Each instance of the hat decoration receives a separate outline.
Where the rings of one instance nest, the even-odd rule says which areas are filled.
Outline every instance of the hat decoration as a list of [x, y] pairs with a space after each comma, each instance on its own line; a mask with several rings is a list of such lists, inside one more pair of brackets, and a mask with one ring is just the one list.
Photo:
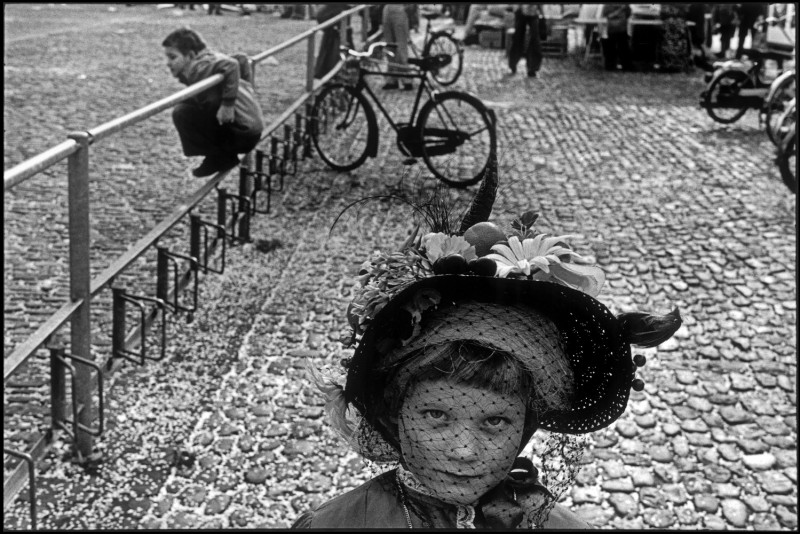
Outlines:
[[[421, 334], [427, 312], [455, 303], [459, 293], [473, 291], [487, 302], [496, 298], [505, 302], [518, 298], [553, 303], [567, 303], [580, 310], [553, 310], [551, 318], [557, 323], [571, 354], [570, 365], [588, 368], [575, 384], [579, 392], [603, 387], [613, 392], [582, 396], [571, 409], [577, 422], [553, 421], [547, 429], [567, 433], [584, 433], [610, 424], [624, 411], [630, 389], [640, 390], [644, 383], [634, 377], [635, 368], [644, 365], [644, 356], [638, 355], [631, 360], [630, 345], [653, 347], [670, 338], [682, 324], [678, 309], [664, 316], [638, 312], [614, 315], [595, 299], [606, 280], [602, 269], [570, 247], [568, 240], [579, 235], [549, 235], [533, 229], [539, 215], [528, 210], [513, 221], [508, 233], [489, 220], [497, 189], [497, 161], [493, 153], [486, 176], [457, 232], [449, 231], [448, 224], [433, 224], [430, 232], [422, 234], [418, 225], [398, 250], [390, 252], [378, 251], [362, 265], [357, 278], [356, 294], [347, 309], [347, 318], [353, 332], [343, 342], [357, 347], [355, 355], [343, 361], [334, 378], [311, 371], [327, 398], [329, 417], [338, 433], [350, 441], [363, 438], [364, 430], [363, 418], [355, 431], [345, 414], [351, 404], [369, 421], [370, 402], [364, 397], [371, 388], [369, 375], [376, 359], [398, 347], [406, 346]], [[604, 354], [591, 363], [596, 345], [602, 345]], [[594, 336], [595, 347], [578, 339], [587, 335]], [[592, 411], [604, 412], [597, 417]]]

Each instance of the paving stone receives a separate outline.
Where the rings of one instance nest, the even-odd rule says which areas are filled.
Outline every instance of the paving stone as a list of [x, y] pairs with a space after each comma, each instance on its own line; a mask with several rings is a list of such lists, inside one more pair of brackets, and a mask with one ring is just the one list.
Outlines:
[[728, 406], [724, 406], [719, 410], [721, 418], [729, 424], [734, 425], [752, 422], [753, 420], [752, 416], [748, 413], [738, 408]]
[[714, 495], [718, 497], [725, 498], [739, 498], [741, 491], [737, 485], [729, 483], [719, 483], [713, 485]]
[[634, 418], [635, 423], [641, 428], [645, 429], [649, 429], [655, 427], [657, 423], [656, 418], [651, 414], [642, 414], [644, 415], [639, 415]]
[[624, 478], [620, 478], [616, 479], [608, 480], [602, 483], [602, 490], [610, 492], [630, 492], [634, 491], [634, 486], [631, 479], [628, 477]]
[[629, 493], [610, 493], [609, 502], [619, 516], [628, 517], [638, 514], [638, 505], [635, 499]]
[[795, 486], [793, 482], [782, 473], [774, 471], [764, 471], [766, 472], [757, 473], [756, 478], [765, 492], [771, 494], [787, 494], [791, 492]]
[[645, 508], [656, 509], [665, 508], [667, 501], [665, 495], [661, 492], [659, 488], [653, 487], [643, 487], [639, 489], [639, 501]]
[[797, 513], [795, 507], [795, 511], [793, 511], [784, 506], [778, 506], [775, 511], [777, 517], [779, 522], [785, 527], [791, 529], [796, 529], [798, 525]]
[[750, 522], [754, 530], [763, 530], [774, 531], [780, 529], [780, 524], [772, 513], [754, 513], [750, 518]]
[[764, 471], [772, 468], [777, 461], [775, 456], [770, 453], [761, 453], [763, 454], [747, 455], [743, 456], [742, 461], [748, 468], [758, 471]]
[[635, 487], [650, 486], [655, 486], [656, 484], [655, 478], [653, 474], [649, 468], [633, 467], [635, 468], [631, 468], [631, 479]]
[[665, 423], [662, 427], [662, 431], [668, 436], [672, 436], [678, 434], [681, 430], [679, 425], [671, 423]]
[[226, 494], [221, 494], [213, 497], [208, 503], [204, 512], [209, 515], [213, 515], [220, 514], [226, 511], [231, 501], [231, 497]]
[[651, 527], [659, 529], [665, 529], [674, 525], [677, 519], [674, 512], [671, 510], [655, 509], [648, 509], [643, 511], [644, 522]]
[[671, 502], [679, 505], [685, 503], [689, 497], [686, 491], [682, 485], [678, 484], [665, 484], [660, 488], [663, 492], [665, 497]]
[[687, 432], [708, 432], [709, 430], [708, 426], [705, 422], [700, 419], [689, 419], [691, 420], [686, 420], [681, 423], [681, 429]]
[[737, 499], [724, 499], [721, 503], [722, 513], [726, 520], [730, 522], [733, 526], [741, 528], [745, 527], [747, 523], [748, 511], [746, 505]]
[[656, 446], [651, 449], [650, 454], [653, 461], [667, 463], [672, 462], [673, 458], [673, 454], [667, 446]]
[[725, 521], [721, 518], [715, 515], [708, 515], [704, 517], [704, 527], [709, 530], [717, 530], [715, 531], [723, 530], [727, 530], [728, 526]]
[[622, 436], [626, 438], [631, 438], [636, 436], [639, 432], [637, 425], [628, 421], [621, 420], [616, 422], [615, 427], [616, 431]]
[[744, 453], [748, 455], [753, 455], [767, 451], [769, 448], [764, 442], [760, 440], [746, 439], [737, 439], [737, 444]]
[[570, 496], [574, 504], [592, 503], [599, 504], [602, 502], [603, 498], [601, 491], [599, 487], [588, 487], [574, 486], [570, 492]]
[[766, 512], [770, 510], [770, 505], [765, 498], [761, 495], [746, 495], [742, 497], [742, 501], [748, 506], [751, 511], [756, 512]]
[[249, 469], [244, 475], [245, 481], [251, 484], [263, 484], [268, 477], [269, 473], [266, 469], [258, 467]]
[[719, 509], [720, 503], [719, 499], [712, 495], [702, 494], [698, 494], [693, 497], [694, 504], [697, 510], [713, 514]]

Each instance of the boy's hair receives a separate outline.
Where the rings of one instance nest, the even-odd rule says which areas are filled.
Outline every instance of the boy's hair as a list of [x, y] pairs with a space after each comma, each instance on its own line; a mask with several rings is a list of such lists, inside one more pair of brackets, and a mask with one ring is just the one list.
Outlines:
[[206, 48], [206, 44], [200, 34], [193, 30], [187, 27], [182, 27], [172, 32], [166, 37], [162, 43], [162, 47], [173, 47], [177, 49], [184, 55], [190, 52], [200, 52]]

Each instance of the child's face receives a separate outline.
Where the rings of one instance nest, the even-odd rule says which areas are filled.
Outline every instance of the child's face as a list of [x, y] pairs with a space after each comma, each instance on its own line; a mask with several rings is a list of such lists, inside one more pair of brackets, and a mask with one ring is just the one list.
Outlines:
[[185, 55], [181, 53], [179, 49], [169, 46], [165, 47], [165, 54], [167, 58], [167, 64], [170, 71], [174, 77], [178, 77], [188, 66], [195, 57], [195, 52], [190, 52]]
[[403, 402], [398, 421], [401, 451], [407, 467], [425, 487], [443, 501], [458, 504], [472, 504], [506, 477], [514, 462], [522, 439], [525, 417], [525, 404], [517, 395], [504, 395], [490, 390], [440, 379], [420, 382], [410, 390]]

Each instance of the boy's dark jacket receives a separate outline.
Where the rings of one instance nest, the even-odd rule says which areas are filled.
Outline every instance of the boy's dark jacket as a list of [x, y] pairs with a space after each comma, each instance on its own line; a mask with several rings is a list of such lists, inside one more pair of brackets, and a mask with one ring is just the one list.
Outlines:
[[237, 60], [227, 55], [205, 49], [198, 54], [187, 70], [178, 77], [179, 81], [187, 85], [191, 85], [217, 74], [222, 74], [224, 78], [222, 83], [196, 96], [192, 100], [198, 105], [212, 109], [216, 111], [223, 102], [227, 104], [235, 103], [235, 116], [234, 123], [238, 129], [250, 133], [260, 134], [264, 127], [262, 111], [256, 99], [252, 84], [247, 81], [240, 79], [240, 66]]

